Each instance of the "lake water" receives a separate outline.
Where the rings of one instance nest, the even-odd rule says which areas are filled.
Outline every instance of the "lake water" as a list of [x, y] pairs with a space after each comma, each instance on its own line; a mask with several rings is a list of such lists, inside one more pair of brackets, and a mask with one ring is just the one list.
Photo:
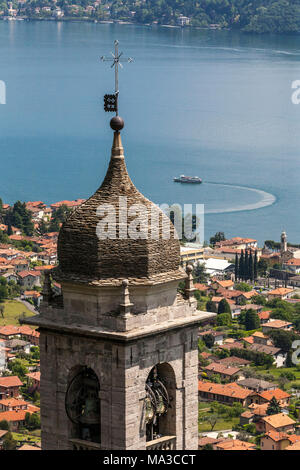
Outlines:
[[[0, 21], [1, 80], [5, 81], [7, 89], [7, 105], [0, 105], [0, 152], [1, 156], [0, 197], [9, 204], [17, 200], [42, 200], [49, 203], [64, 199], [84, 198], [92, 194], [102, 181], [108, 164], [112, 138], [109, 122], [110, 116], [102, 109], [103, 95], [114, 91], [114, 77], [109, 65], [99, 61], [100, 56], [113, 50], [113, 40], [117, 38], [124, 56], [134, 56], [134, 63], [124, 65], [120, 73], [120, 113], [125, 120], [125, 128], [122, 135], [129, 172], [137, 187], [156, 203], [205, 203], [205, 239], [220, 230], [228, 236], [250, 236], [262, 242], [266, 239], [278, 239], [283, 229], [287, 231], [289, 241], [299, 244], [300, 220], [298, 215], [300, 171], [300, 105], [291, 104], [292, 81], [300, 78], [300, 36], [252, 36], [226, 31], [210, 31], [86, 23], [27, 22]], [[181, 185], [173, 182], [173, 177], [182, 174], [200, 176], [205, 182], [201, 185]]]

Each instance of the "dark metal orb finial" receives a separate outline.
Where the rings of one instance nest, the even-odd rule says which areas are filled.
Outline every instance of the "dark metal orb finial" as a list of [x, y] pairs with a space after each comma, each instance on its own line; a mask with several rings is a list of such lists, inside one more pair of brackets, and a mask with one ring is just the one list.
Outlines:
[[119, 116], [115, 116], [111, 119], [110, 124], [111, 128], [115, 131], [120, 131], [124, 126], [124, 120]]

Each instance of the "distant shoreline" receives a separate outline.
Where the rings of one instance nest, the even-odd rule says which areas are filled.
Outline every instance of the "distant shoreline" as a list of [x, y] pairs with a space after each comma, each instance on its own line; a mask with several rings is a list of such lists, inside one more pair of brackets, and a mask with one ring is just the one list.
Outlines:
[[185, 26], [162, 24], [152, 24], [132, 22], [128, 21], [115, 20], [99, 20], [91, 18], [85, 17], [65, 17], [61, 18], [21, 17], [0, 17], [0, 20], [5, 21], [27, 21], [25, 22], [35, 21], [62, 22], [74, 22], [78, 23], [85, 22], [99, 24], [104, 24], [127, 25], [150, 27], [158, 27], [174, 29], [188, 30], [190, 29], [195, 30], [218, 31], [232, 31], [228, 28], [217, 27], [219, 28], [193, 26], [191, 25]]
[[178, 25], [158, 24], [152, 24], [118, 20], [99, 20], [87, 17], [70, 17], [54, 18], [18, 17], [15, 18], [11, 17], [0, 17], [0, 20], [5, 21], [22, 21], [31, 22], [35, 21], [48, 22], [65, 23], [69, 22], [78, 23], [110, 24], [119, 25], [130, 25], [134, 26], [151, 28], [155, 27], [181, 30], [185, 30], [213, 31], [211, 32], [220, 31], [228, 31], [248, 35], [268, 36], [270, 35], [299, 36], [300, 31], [276, 31], [272, 32], [266, 31], [259, 32], [255, 31], [244, 31], [241, 29], [233, 29], [229, 27], [204, 27], [189, 25], [182, 26]]

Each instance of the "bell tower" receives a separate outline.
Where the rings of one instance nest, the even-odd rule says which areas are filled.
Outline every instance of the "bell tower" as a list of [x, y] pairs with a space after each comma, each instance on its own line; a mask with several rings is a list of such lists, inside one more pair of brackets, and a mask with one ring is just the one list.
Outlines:
[[[186, 272], [180, 267], [180, 247], [174, 227], [165, 214], [137, 190], [127, 172], [120, 133], [124, 125], [122, 118], [117, 115], [110, 122], [114, 132], [110, 163], [102, 185], [89, 199], [73, 211], [60, 230], [58, 241], [58, 266], [46, 276], [40, 314], [26, 319], [26, 323], [39, 326], [40, 334], [41, 370], [41, 406], [42, 448], [46, 450], [99, 449], [114, 450], [187, 449], [196, 450], [198, 446], [198, 328], [200, 324], [216, 314], [198, 311], [194, 293], [192, 269], [189, 265]], [[62, 296], [56, 297], [51, 289], [52, 279], [61, 284]], [[167, 238], [165, 227], [170, 227]]]
[[285, 231], [283, 231], [281, 235], [281, 243], [280, 241], [281, 254], [285, 253], [287, 250], [287, 236]]

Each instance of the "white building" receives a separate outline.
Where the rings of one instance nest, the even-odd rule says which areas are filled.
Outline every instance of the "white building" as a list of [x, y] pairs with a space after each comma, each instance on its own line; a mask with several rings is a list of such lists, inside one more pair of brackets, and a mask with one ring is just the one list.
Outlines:
[[212, 276], [214, 275], [221, 274], [223, 275], [227, 273], [235, 271], [234, 270], [234, 264], [230, 263], [226, 260], [211, 258], [207, 258], [209, 259], [203, 260], [203, 264], [205, 265], [206, 274], [207, 273]]

